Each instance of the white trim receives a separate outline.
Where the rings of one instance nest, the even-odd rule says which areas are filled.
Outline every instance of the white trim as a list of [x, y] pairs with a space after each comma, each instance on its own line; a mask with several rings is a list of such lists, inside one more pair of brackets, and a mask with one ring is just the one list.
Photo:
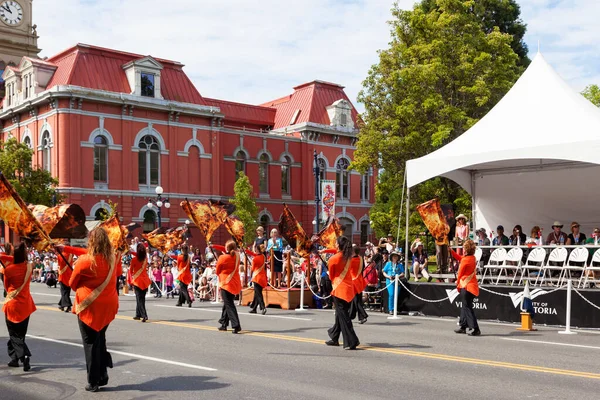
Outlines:
[[40, 152], [43, 148], [43, 144], [42, 140], [43, 134], [46, 130], [47, 131], [49, 132], [50, 140], [49, 147], [51, 148], [54, 146], [52, 126], [46, 121], [48, 120], [44, 120], [44, 122], [41, 127], [40, 129], [38, 138], [39, 138], [37, 149]]
[[25, 139], [28, 138], [29, 138], [30, 142], [29, 148], [32, 149], [33, 149], [33, 140], [31, 132], [31, 130], [27, 127], [26, 126], [21, 136], [21, 143], [25, 143]]
[[266, 209], [268, 208], [264, 208], [263, 210], [259, 212], [258, 217], [258, 222], [260, 223], [261, 218], [265, 215], [269, 218], [269, 225], [271, 225], [274, 221], [272, 214]]
[[282, 163], [284, 162], [284, 157], [289, 157], [290, 161], [290, 166], [295, 163], [294, 156], [293, 158], [292, 154], [287, 151], [285, 151], [280, 155], [279, 160], [279, 162]]
[[352, 230], [353, 234], [357, 231], [357, 221], [355, 217], [351, 214], [347, 213], [344, 208], [344, 210], [341, 212], [336, 214], [336, 219], [337, 217], [339, 221], [340, 218], [345, 218], [351, 220], [353, 224]]
[[244, 148], [243, 145], [239, 145], [233, 152], [233, 160], [236, 161], [237, 161], [237, 155], [239, 151], [240, 151], [244, 152], [246, 156], [246, 160], [244, 161], [248, 162], [250, 159], [250, 154], [247, 149]]
[[317, 155], [317, 159], [321, 158], [322, 159], [325, 161], [326, 171], [327, 172], [331, 172], [331, 167], [329, 163], [328, 158], [322, 152], [318, 154]]
[[94, 129], [91, 133], [87, 142], [85, 141], [81, 141], [80, 144], [81, 147], [90, 148], [94, 148], [94, 141], [97, 136], [105, 136], [107, 140], [108, 144], [108, 150], [115, 150], [122, 151], [122, 145], [118, 145], [114, 143], [114, 139], [108, 130], [106, 130], [102, 125], [101, 127]]
[[152, 123], [148, 123], [148, 126], [140, 130], [137, 134], [134, 140], [134, 143], [132, 147], [132, 152], [139, 152], [139, 147], [138, 145], [142, 137], [149, 135], [155, 137], [158, 141], [161, 147], [160, 152], [161, 155], [168, 155], [169, 151], [162, 136], [159, 131], [154, 128]]
[[[334, 163], [333, 165], [333, 169], [334, 167], [337, 171], [337, 166], [338, 162], [342, 159], [346, 159], [350, 164], [352, 161], [350, 157], [344, 153], [342, 153], [336, 158]], [[352, 171], [348, 171], [349, 173]]]
[[108, 213], [112, 213], [112, 209], [108, 203], [107, 203], [103, 200], [101, 200], [101, 201], [93, 205], [91, 209], [90, 208], [90, 213], [87, 217], [86, 220], [94, 220], [95, 218], [95, 213], [100, 209], [105, 209]]
[[260, 164], [260, 157], [264, 154], [266, 154], [269, 158], [268, 163], [270, 164], [274, 159], [271, 153], [268, 149], [263, 149], [265, 148], [261, 149], [258, 151], [256, 159], [259, 161]]
[[[154, 206], [151, 208], [148, 207], [146, 203], [145, 205], [143, 205], [139, 212], [138, 219], [143, 221], [145, 212], [148, 211], [153, 211], [155, 215], [156, 221], [158, 220], [158, 215], [157, 210]], [[165, 219], [161, 217], [161, 221]]]

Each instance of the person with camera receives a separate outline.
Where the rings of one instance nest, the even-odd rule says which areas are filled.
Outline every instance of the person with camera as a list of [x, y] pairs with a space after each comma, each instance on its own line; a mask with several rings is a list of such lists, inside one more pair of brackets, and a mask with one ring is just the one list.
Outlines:
[[[402, 256], [399, 252], [395, 251], [390, 254], [390, 260], [385, 265], [383, 269], [383, 275], [386, 279], [386, 283], [388, 295], [388, 311], [391, 316], [394, 311], [396, 305], [394, 304], [395, 292], [395, 280], [398, 275], [399, 280], [400, 279], [405, 277], [405, 270]], [[400, 287], [397, 288], [400, 290]]]

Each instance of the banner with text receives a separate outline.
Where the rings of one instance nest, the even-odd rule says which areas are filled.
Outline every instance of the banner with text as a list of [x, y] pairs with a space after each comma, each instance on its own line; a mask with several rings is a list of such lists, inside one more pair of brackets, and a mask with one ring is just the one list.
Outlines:
[[326, 222], [329, 217], [335, 217], [335, 205], [336, 199], [335, 184], [336, 184], [335, 180], [322, 180], [321, 193], [321, 204], [322, 208], [321, 219]]

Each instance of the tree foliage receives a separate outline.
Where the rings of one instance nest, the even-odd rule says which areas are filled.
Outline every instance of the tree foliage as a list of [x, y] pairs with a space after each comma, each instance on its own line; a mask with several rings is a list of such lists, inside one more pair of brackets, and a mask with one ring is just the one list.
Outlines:
[[258, 217], [258, 208], [255, 200], [253, 187], [250, 182], [249, 178], [241, 171], [234, 187], [234, 197], [230, 200], [233, 205], [235, 205], [235, 210], [233, 214], [239, 218], [243, 222], [245, 230], [245, 235], [244, 240], [245, 244], [251, 243], [254, 239], [255, 230], [258, 225], [257, 223]]
[[99, 212], [99, 216], [101, 221], [105, 221], [109, 219], [117, 213], [118, 203], [116, 203], [108, 199], [107, 204], [109, 208], [109, 211], [105, 208], [100, 208], [98, 212]]
[[29, 148], [26, 144], [20, 143], [14, 138], [11, 138], [0, 144], [0, 170], [2, 172], [24, 201], [31, 204], [51, 206], [60, 204], [64, 197], [57, 190], [58, 180], [54, 179], [49, 172], [41, 168], [32, 166], [33, 150]]
[[[437, 0], [434, 7], [427, 7], [426, 1], [415, 5], [413, 10], [402, 10], [395, 6], [392, 10], [393, 15], [390, 47], [379, 52], [379, 63], [372, 67], [359, 94], [359, 101], [365, 104], [365, 112], [352, 167], [362, 173], [374, 164], [382, 170], [376, 192], [376, 204], [370, 213], [374, 228], [378, 236], [397, 229], [398, 217], [405, 164], [407, 160], [423, 156], [448, 143], [466, 131], [488, 112], [506, 93], [518, 78], [523, 68], [519, 66], [519, 57], [513, 50], [513, 36], [501, 32], [497, 25], [490, 29], [489, 24], [483, 25], [481, 16], [474, 12], [475, 2], [463, 0]], [[471, 197], [455, 183], [443, 178], [436, 178], [411, 189], [411, 205], [439, 196], [443, 203], [453, 203], [457, 211], [470, 215]], [[411, 218], [412, 230], [416, 232], [424, 230], [418, 215], [414, 212]]]
[[593, 85], [589, 85], [583, 90], [582, 95], [594, 104], [595, 106], [600, 107], [600, 87], [595, 84], [591, 84]]

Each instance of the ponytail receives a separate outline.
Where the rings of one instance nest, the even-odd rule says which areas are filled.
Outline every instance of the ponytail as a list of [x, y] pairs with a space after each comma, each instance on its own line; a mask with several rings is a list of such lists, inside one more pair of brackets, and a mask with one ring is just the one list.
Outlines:
[[228, 240], [225, 245], [226, 253], [232, 256], [234, 256], [235, 252], [237, 248], [237, 244], [232, 240]]
[[183, 245], [185, 246], [182, 246], [183, 259], [184, 263], [187, 263], [189, 259], [189, 250], [188, 245]]
[[344, 236], [340, 236], [337, 240], [337, 245], [338, 243], [339, 250], [343, 255], [343, 259], [346, 261], [353, 257], [353, 250], [351, 241], [346, 237]]

